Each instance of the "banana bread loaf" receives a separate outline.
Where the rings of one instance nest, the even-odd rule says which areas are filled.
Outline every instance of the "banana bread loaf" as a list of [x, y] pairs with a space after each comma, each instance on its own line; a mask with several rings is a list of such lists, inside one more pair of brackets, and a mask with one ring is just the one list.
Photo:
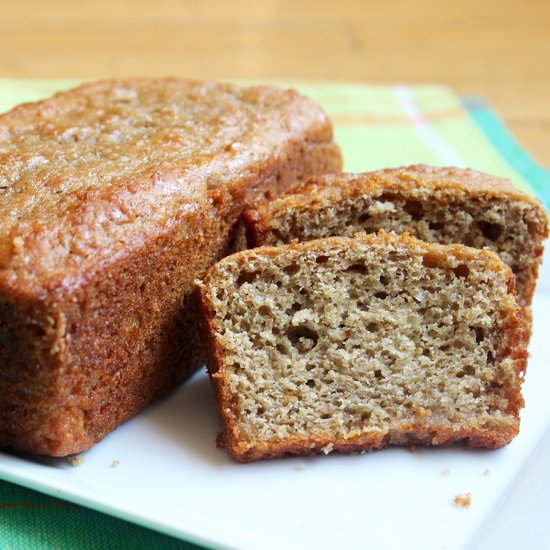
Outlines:
[[95, 82], [33, 104], [23, 105], [0, 117], [0, 445], [34, 453], [60, 456], [85, 450], [151, 401], [188, 378], [201, 361], [192, 296], [193, 280], [228, 250], [235, 222], [247, 201], [280, 192], [309, 176], [342, 167], [339, 150], [332, 140], [331, 124], [319, 107], [296, 92], [268, 87], [239, 88], [233, 85], [172, 79]]
[[222, 429], [221, 442], [234, 459], [245, 462], [288, 454], [307, 454], [332, 451], [357, 452], [393, 445], [447, 445], [461, 440], [472, 447], [497, 447], [507, 444], [519, 431], [519, 411], [523, 404], [520, 389], [527, 358], [521, 315], [514, 288], [515, 280], [511, 270], [492, 252], [456, 245], [426, 243], [410, 236], [382, 233], [353, 238], [335, 237], [276, 247], [263, 247], [234, 254], [213, 266], [199, 286], [198, 296], [202, 333], [206, 340], [209, 370], [215, 392]]
[[547, 215], [540, 202], [519, 191], [507, 180], [468, 169], [430, 167], [425, 164], [360, 174], [339, 174], [316, 177], [302, 187], [272, 201], [261, 201], [247, 209], [243, 215], [250, 246], [289, 244], [294, 238], [302, 241], [331, 236], [352, 236], [358, 231], [375, 232], [381, 229], [398, 232], [408, 232], [427, 242], [454, 243], [495, 251], [512, 268], [517, 280], [517, 292], [530, 326], [531, 304], [543, 251], [543, 241], [548, 235]]

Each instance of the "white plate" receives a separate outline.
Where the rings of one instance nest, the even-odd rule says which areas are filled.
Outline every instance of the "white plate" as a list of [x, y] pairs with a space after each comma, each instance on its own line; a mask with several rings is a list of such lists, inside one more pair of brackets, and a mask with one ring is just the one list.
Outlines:
[[[209, 383], [205, 374], [197, 374], [190, 383], [160, 403], [155, 404], [84, 454], [85, 463], [75, 468], [64, 459], [37, 460], [0, 452], [0, 478], [93, 508], [178, 537], [212, 547], [254, 550], [363, 548], [396, 549], [522, 548], [526, 539], [532, 548], [550, 548], [550, 479], [546, 465], [550, 463], [550, 337], [550, 254], [547, 254], [534, 305], [534, 330], [524, 392], [526, 402], [520, 435], [508, 446], [497, 451], [469, 450], [462, 448], [409, 450], [396, 448], [364, 455], [348, 456], [335, 455], [267, 461], [239, 466], [213, 445], [217, 426]], [[460, 508], [453, 504], [454, 495], [471, 492], [471, 508]]]

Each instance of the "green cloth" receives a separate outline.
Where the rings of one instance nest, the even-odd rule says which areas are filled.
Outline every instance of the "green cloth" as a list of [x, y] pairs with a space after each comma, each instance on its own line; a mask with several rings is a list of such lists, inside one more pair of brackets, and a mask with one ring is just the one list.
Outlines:
[[[376, 86], [353, 84], [321, 84], [284, 82], [294, 86], [320, 103], [334, 120], [336, 141], [342, 146], [346, 171], [360, 171], [423, 162], [431, 164], [467, 166], [509, 178], [519, 188], [531, 194], [537, 194], [550, 208], [550, 174], [519, 147], [496, 115], [478, 98], [462, 99], [446, 88], [437, 86]], [[2, 481], [0, 481], [0, 549], [94, 549], [98, 548], [131, 549], [144, 547], [194, 549], [199, 547], [100, 513]], [[0, 79], [0, 113], [19, 103], [39, 99], [56, 91], [72, 87], [77, 81], [29, 81]]]

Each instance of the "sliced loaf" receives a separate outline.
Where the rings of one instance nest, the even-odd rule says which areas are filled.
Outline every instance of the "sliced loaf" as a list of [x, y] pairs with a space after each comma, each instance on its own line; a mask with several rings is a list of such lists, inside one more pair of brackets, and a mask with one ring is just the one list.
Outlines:
[[468, 169], [430, 167], [426, 164], [359, 174], [338, 174], [315, 177], [302, 187], [272, 201], [261, 201], [247, 209], [243, 215], [250, 246], [289, 244], [294, 238], [302, 241], [331, 236], [353, 236], [357, 231], [375, 232], [381, 229], [398, 232], [408, 232], [427, 242], [456, 243], [497, 252], [503, 261], [511, 267], [516, 277], [519, 300], [530, 320], [530, 307], [543, 251], [543, 241], [548, 235], [547, 214], [539, 201], [519, 191], [507, 180]]
[[223, 444], [234, 459], [245, 462], [288, 454], [307, 454], [332, 451], [357, 452], [393, 445], [447, 445], [461, 440], [473, 447], [498, 447], [509, 443], [519, 430], [519, 410], [523, 404], [520, 389], [527, 356], [520, 308], [517, 303], [512, 272], [494, 253], [456, 245], [429, 244], [406, 235], [383, 234], [352, 238], [330, 238], [278, 247], [263, 247], [234, 254], [213, 266], [198, 287], [200, 319], [208, 355], [208, 366], [217, 400]]

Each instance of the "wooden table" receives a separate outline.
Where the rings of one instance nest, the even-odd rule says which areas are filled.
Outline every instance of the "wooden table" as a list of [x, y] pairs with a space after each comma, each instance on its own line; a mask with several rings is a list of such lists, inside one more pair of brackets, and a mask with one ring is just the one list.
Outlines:
[[520, 142], [543, 164], [550, 168], [550, 2], [546, 0], [467, 0], [443, 2], [436, 0], [201, 0], [96, 0], [92, 3], [69, 0], [51, 0], [44, 2], [3, 0], [0, 12], [0, 77], [93, 77], [171, 74], [201, 78], [290, 78], [371, 82], [443, 83], [452, 86], [458, 93], [484, 95], [504, 119]]

